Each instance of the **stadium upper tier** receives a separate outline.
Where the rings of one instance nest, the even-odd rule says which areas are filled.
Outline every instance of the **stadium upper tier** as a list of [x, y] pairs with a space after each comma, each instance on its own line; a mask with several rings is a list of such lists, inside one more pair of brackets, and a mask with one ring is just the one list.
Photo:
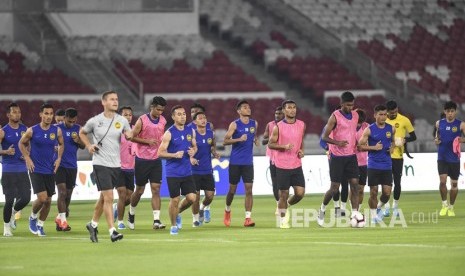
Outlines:
[[[372, 89], [369, 83], [362, 81], [356, 74], [349, 72], [346, 68], [329, 57], [323, 55], [317, 47], [302, 39], [299, 35], [279, 24], [271, 17], [264, 13], [260, 13], [255, 9], [252, 13], [252, 8], [249, 3], [242, 1], [204, 1], [200, 1], [200, 11], [201, 21], [213, 31], [217, 30], [224, 36], [230, 39], [232, 44], [242, 47], [255, 61], [264, 63], [267, 68], [274, 72], [277, 78], [288, 82], [290, 86], [299, 90], [304, 97], [310, 98], [318, 105], [323, 104], [323, 95], [325, 91], [332, 90]], [[223, 16], [226, 12], [228, 16]]]
[[66, 75], [60, 70], [56, 68], [49, 62], [40, 57], [36, 52], [30, 50], [22, 43], [18, 43], [6, 37], [0, 37], [0, 94], [26, 94], [30, 93], [37, 94], [60, 94], [95, 93], [92, 89], [87, 86], [82, 84], [75, 79]]
[[[68, 48], [74, 53], [83, 58], [96, 58], [113, 60], [115, 67], [114, 72], [125, 81], [129, 81], [132, 85], [137, 86], [138, 79], [144, 83], [144, 92], [148, 93], [171, 92], [232, 92], [271, 91], [268, 86], [256, 80], [254, 76], [246, 74], [240, 66], [233, 64], [221, 50], [217, 50], [210, 42], [204, 40], [198, 35], [163, 35], [159, 36], [131, 36], [75, 37], [68, 39]], [[137, 79], [132, 77], [137, 75]]]
[[394, 73], [398, 79], [411, 83], [445, 100], [451, 99], [460, 103], [465, 102], [465, 1], [441, 1], [383, 0], [372, 1], [362, 0], [345, 1], [335, 0], [284, 0], [284, 2], [336, 36], [342, 41], [357, 48], [371, 58], [379, 65]]

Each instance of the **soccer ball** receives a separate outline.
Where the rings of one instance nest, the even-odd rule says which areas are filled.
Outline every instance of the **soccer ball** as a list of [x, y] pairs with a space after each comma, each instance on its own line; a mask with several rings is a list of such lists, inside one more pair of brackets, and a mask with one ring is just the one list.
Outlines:
[[356, 228], [363, 228], [365, 225], [365, 218], [363, 214], [357, 211], [356, 211], [352, 213], [350, 219], [350, 223], [351, 227]]

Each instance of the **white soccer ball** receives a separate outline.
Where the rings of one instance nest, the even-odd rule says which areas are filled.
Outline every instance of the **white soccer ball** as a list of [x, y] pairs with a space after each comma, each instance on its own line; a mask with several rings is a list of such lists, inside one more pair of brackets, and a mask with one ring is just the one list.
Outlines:
[[356, 211], [352, 213], [350, 219], [350, 223], [351, 227], [356, 228], [363, 228], [365, 225], [365, 216], [361, 213], [357, 211]]

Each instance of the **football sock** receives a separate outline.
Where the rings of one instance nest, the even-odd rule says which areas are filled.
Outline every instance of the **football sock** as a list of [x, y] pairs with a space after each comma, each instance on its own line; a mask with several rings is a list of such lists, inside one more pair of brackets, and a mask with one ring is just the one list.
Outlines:
[[377, 210], [375, 209], [370, 209], [371, 218], [373, 219], [377, 217]]

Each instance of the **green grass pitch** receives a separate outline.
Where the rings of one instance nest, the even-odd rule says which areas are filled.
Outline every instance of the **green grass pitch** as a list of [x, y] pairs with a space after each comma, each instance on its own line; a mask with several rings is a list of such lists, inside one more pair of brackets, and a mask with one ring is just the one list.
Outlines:
[[[289, 229], [276, 228], [274, 199], [270, 196], [255, 196], [252, 216], [256, 223], [256, 228], [244, 228], [242, 224], [244, 219], [243, 197], [237, 196], [232, 205], [232, 225], [229, 229], [223, 226], [224, 197], [216, 197], [212, 205], [212, 222], [197, 228], [191, 228], [192, 217], [189, 209], [183, 213], [183, 227], [178, 236], [170, 236], [168, 229], [155, 231], [151, 229], [152, 216], [148, 200], [141, 201], [136, 213], [136, 231], [124, 230], [124, 240], [111, 244], [104, 218], [99, 223], [99, 243], [91, 244], [85, 225], [91, 218], [94, 202], [72, 202], [69, 222], [72, 228], [72, 232], [56, 232], [53, 220], [56, 214], [56, 205], [52, 204], [52, 210], [45, 226], [47, 237], [38, 237], [31, 234], [28, 229], [27, 219], [31, 209], [30, 205], [23, 210], [23, 216], [18, 222], [18, 229], [14, 231], [14, 237], [0, 237], [0, 275], [181, 275], [378, 275], [460, 275], [459, 268], [465, 257], [465, 208], [460, 193], [455, 207], [456, 217], [437, 217], [441, 202], [438, 192], [402, 193], [400, 204], [405, 216], [406, 228], [399, 225], [391, 228], [369, 227], [358, 229], [343, 227], [320, 228], [313, 220], [308, 227], [296, 227]], [[322, 195], [310, 195], [293, 208], [317, 209], [321, 203]], [[162, 221], [168, 225], [167, 199], [162, 200]], [[363, 207], [366, 207], [367, 193]], [[329, 211], [333, 212], [332, 202]]]

